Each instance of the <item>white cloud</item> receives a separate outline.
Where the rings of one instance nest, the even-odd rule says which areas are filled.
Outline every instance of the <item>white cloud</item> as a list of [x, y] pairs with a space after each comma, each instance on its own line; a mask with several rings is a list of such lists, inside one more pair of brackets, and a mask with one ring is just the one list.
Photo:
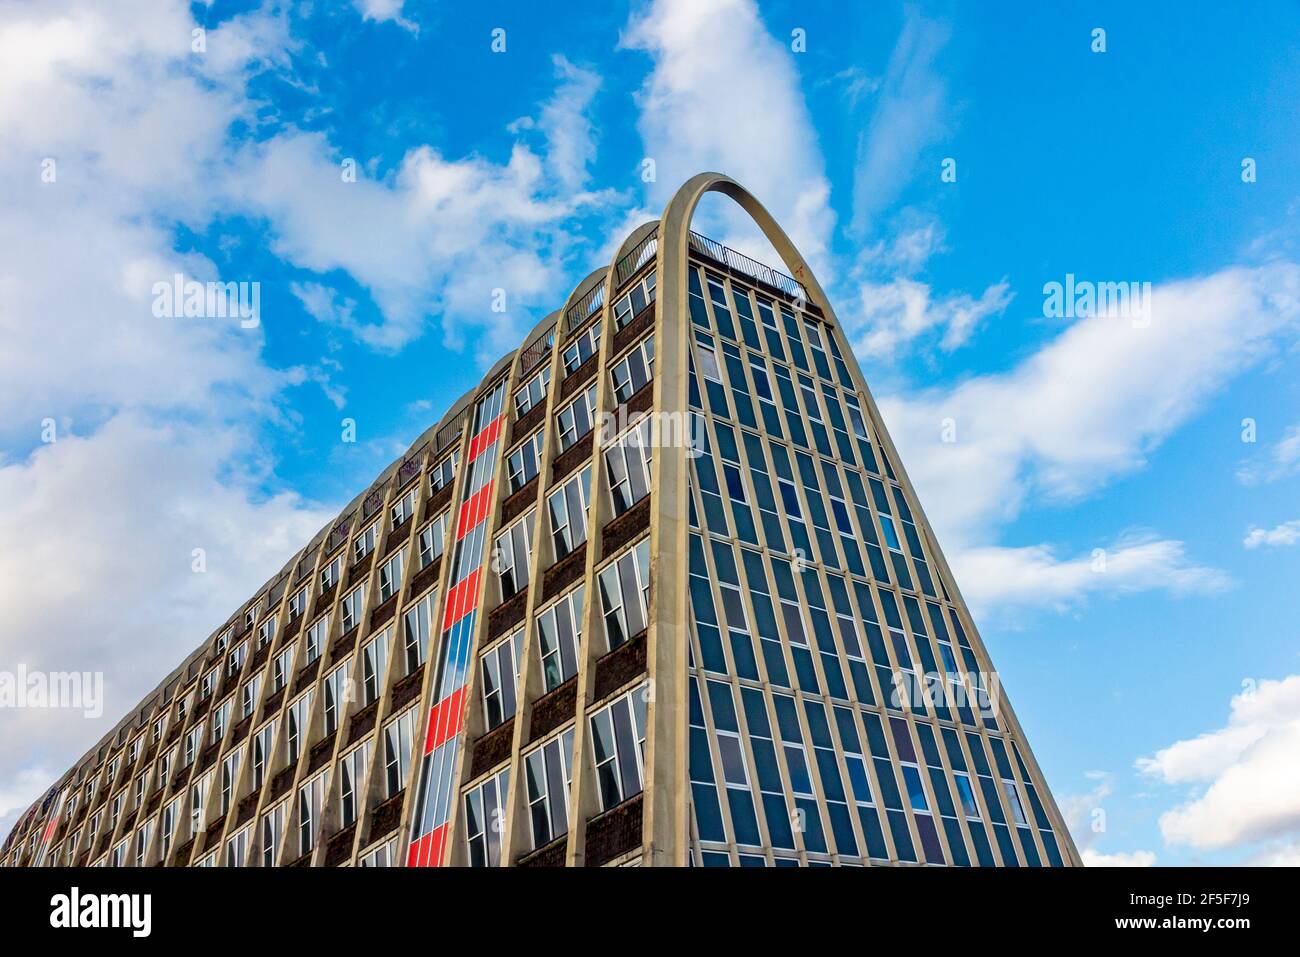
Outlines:
[[1286, 546], [1293, 545], [1300, 541], [1300, 519], [1282, 523], [1270, 529], [1265, 529], [1252, 526], [1243, 541], [1243, 546], [1251, 550], [1261, 545], [1276, 546]]
[[845, 310], [845, 332], [856, 352], [866, 358], [893, 357], [915, 340], [931, 332], [940, 333], [939, 347], [946, 351], [952, 351], [964, 344], [978, 325], [986, 318], [1002, 314], [1012, 298], [1006, 279], [986, 289], [978, 299], [962, 292], [934, 301], [928, 284], [900, 276], [887, 283], [862, 282], [858, 288], [859, 301]]
[[372, 21], [379, 23], [392, 22], [411, 33], [419, 35], [418, 25], [402, 16], [404, 0], [352, 0], [353, 6], [362, 16], [363, 20]]
[[[152, 285], [179, 272], [196, 279], [257, 280], [249, 276], [221, 276], [213, 262], [172, 248], [178, 220], [202, 228], [214, 211], [210, 181], [230, 159], [225, 130], [254, 112], [244, 87], [249, 73], [281, 61], [289, 43], [283, 17], [254, 10], [206, 31], [207, 54], [193, 54], [188, 3], [126, 0], [112, 4], [51, 0], [38, 6], [6, 6], [0, 16], [0, 175], [7, 185], [0, 237], [0, 450], [0, 659], [7, 667], [103, 671], [107, 700], [100, 720], [60, 710], [7, 711], [0, 741], [1, 819], [29, 792], [40, 793], [155, 684], [326, 521], [325, 510], [292, 496], [265, 494], [269, 477], [255, 430], [284, 420], [281, 391], [316, 374], [304, 369], [274, 370], [262, 361], [263, 329], [243, 329], [232, 320], [154, 317]], [[208, 573], [190, 572], [195, 547], [207, 551]], [[56, 442], [39, 442], [48, 420], [56, 427]]]
[[[243, 152], [226, 186], [237, 206], [267, 219], [274, 253], [298, 266], [320, 274], [343, 269], [368, 290], [381, 313], [372, 321], [360, 321], [351, 308], [334, 307], [327, 315], [372, 348], [393, 352], [422, 335], [437, 314], [447, 344], [461, 349], [470, 333], [484, 336], [477, 344], [480, 362], [491, 362], [518, 343], [529, 322], [523, 308], [545, 309], [567, 293], [564, 257], [571, 245], [565, 227], [575, 215], [605, 211], [615, 194], [581, 190], [595, 146], [588, 111], [598, 83], [596, 76], [557, 57], [558, 90], [541, 109], [545, 149], [540, 154], [517, 141], [504, 165], [479, 156], [451, 159], [428, 144], [409, 150], [391, 177], [371, 180], [358, 169], [355, 182], [343, 178], [344, 160], [323, 134], [288, 131]], [[315, 290], [309, 308], [325, 309], [321, 283], [300, 283], [300, 290]], [[505, 313], [492, 310], [494, 289], [506, 291]], [[515, 123], [512, 128], [521, 133], [535, 125]]]
[[[649, 52], [655, 67], [637, 93], [638, 126], [647, 156], [657, 163], [657, 182], [650, 187], [651, 201], [662, 206], [681, 183], [702, 170], [727, 173], [757, 197], [784, 228], [824, 284], [830, 279], [829, 245], [835, 219], [829, 204], [830, 189], [814, 128], [800, 90], [791, 50], [768, 33], [752, 0], [720, 0], [709, 4], [692, 0], [655, 0], [629, 22], [621, 45]], [[701, 231], [720, 230], [716, 238], [752, 255], [752, 230], [743, 214], [724, 215], [723, 222], [711, 225], [702, 206]]]
[[[1099, 315], [1078, 320], [1042, 348], [1006, 372], [974, 377], [955, 387], [881, 399], [882, 412], [967, 596], [976, 601], [1033, 596], [1015, 583], [1034, 580], [1045, 588], [1044, 599], [1054, 606], [1070, 594], [1096, 590], [1083, 558], [1060, 559], [1044, 546], [1001, 548], [987, 544], [1032, 501], [1071, 502], [1120, 475], [1142, 468], [1150, 451], [1199, 411], [1225, 383], [1293, 340], [1300, 311], [1300, 266], [1280, 263], [1257, 268], [1233, 267], [1211, 275], [1155, 286], [1150, 324], [1142, 328], [1127, 320]], [[1180, 542], [1149, 539], [1110, 556], [1126, 573], [1104, 575], [1105, 590], [1132, 590], [1135, 584], [1185, 591], [1224, 583], [1218, 574], [1190, 563]], [[947, 427], [955, 428], [955, 441], [944, 441]]]
[[1142, 773], [1189, 789], [1186, 801], [1162, 815], [1159, 823], [1165, 842], [1203, 849], [1240, 848], [1260, 842], [1276, 843], [1300, 836], [1300, 764], [1294, 759], [1300, 752], [1300, 674], [1278, 681], [1269, 679], [1233, 697], [1228, 722], [1224, 727], [1174, 744], [1136, 762]]
[[545, 164], [565, 190], [580, 190], [589, 178], [589, 166], [595, 159], [597, 151], [597, 137], [590, 110], [601, 83], [598, 74], [574, 65], [558, 53], [552, 59], [557, 78], [561, 81], [556, 95], [543, 105], [537, 125], [546, 137], [547, 147]]
[[[67, 435], [0, 470], [0, 541], [24, 546], [0, 549], [0, 662], [33, 670], [103, 672], [105, 696], [102, 717], [88, 720], [80, 710], [15, 710], [6, 712], [4, 736], [0, 738], [0, 778], [22, 777], [25, 769], [59, 769], [43, 781], [40, 791], [110, 728], [326, 522], [334, 512], [307, 505], [292, 493], [266, 497], [256, 491], [258, 475], [227, 476], [249, 441], [235, 429], [153, 424], [137, 413], [121, 413], [87, 437]], [[194, 572], [195, 549], [203, 549], [206, 572]]]
[[1300, 424], [1293, 424], [1286, 429], [1281, 439], [1268, 446], [1263, 458], [1264, 462], [1244, 462], [1237, 472], [1240, 481], [1248, 486], [1275, 481], [1295, 473], [1300, 467]]
[[1156, 862], [1156, 855], [1152, 852], [1143, 850], [1110, 854], [1101, 853], [1090, 849], [1080, 853], [1085, 866], [1094, 867], [1136, 867], [1143, 868], [1153, 866]]
[[1144, 535], [1125, 537], [1096, 553], [1061, 558], [1054, 547], [1046, 544], [1017, 547], [969, 547], [958, 552], [958, 578], [964, 594], [976, 608], [992, 606], [1032, 606], [1066, 608], [1094, 594], [1121, 595], [1153, 590], [1165, 590], [1176, 595], [1213, 593], [1227, 588], [1231, 581], [1219, 570], [1200, 566], [1187, 557], [1184, 543]]

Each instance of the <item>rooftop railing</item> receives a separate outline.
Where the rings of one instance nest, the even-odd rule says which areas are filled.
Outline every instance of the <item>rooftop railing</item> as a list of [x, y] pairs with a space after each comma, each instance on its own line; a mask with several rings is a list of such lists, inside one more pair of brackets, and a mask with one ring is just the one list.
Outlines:
[[615, 267], [615, 287], [619, 288], [647, 262], [654, 257], [657, 251], [657, 228], [652, 231], [635, 247], [619, 259]]
[[554, 340], [555, 326], [552, 326], [548, 332], [525, 350], [520, 359], [520, 376], [525, 375], [538, 365], [548, 355]]
[[691, 249], [732, 269], [767, 285], [797, 300], [806, 301], [808, 297], [802, 285], [795, 279], [785, 274], [698, 233], [692, 231], [689, 235], [689, 244]]
[[572, 332], [580, 326], [595, 312], [603, 306], [605, 293], [605, 283], [601, 281], [566, 313], [566, 333]]

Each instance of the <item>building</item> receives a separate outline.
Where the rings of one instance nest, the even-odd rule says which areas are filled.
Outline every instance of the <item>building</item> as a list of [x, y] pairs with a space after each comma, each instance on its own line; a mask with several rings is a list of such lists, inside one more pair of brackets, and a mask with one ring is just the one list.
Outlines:
[[[757, 201], [727, 177], [702, 173], [681, 187], [659, 222], [644, 225], [457, 404], [26, 813], [3, 846], [4, 864], [338, 866], [520, 865], [1079, 864], [1073, 845], [828, 301], [790, 241]], [[793, 275], [759, 264], [688, 229], [697, 201], [708, 190], [727, 194], [751, 215]]]

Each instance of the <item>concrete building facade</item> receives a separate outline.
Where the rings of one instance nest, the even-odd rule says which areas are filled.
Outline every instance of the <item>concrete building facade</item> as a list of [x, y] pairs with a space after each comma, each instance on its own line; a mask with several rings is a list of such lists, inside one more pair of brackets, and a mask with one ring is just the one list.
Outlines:
[[[724, 175], [700, 174], [679, 189], [659, 221], [641, 226], [546, 319], [192, 655], [22, 817], [0, 852], [4, 865], [181, 866], [574, 866], [1079, 865], [1078, 855], [828, 300], [800, 254], [757, 199]], [[750, 215], [783, 261], [784, 271], [748, 258], [690, 230], [695, 205], [711, 190], [729, 196]]]

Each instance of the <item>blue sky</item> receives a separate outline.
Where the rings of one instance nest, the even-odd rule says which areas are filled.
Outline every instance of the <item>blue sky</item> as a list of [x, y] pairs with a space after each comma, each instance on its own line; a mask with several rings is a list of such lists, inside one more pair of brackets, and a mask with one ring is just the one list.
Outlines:
[[[831, 295], [1050, 783], [1088, 860], [1099, 863], [1300, 863], [1300, 679], [1292, 586], [1300, 569], [1300, 401], [1296, 374], [1300, 300], [1300, 75], [1295, 56], [1300, 10], [1280, 1], [1244, 14], [1217, 4], [1004, 4], [995, 18], [969, 5], [663, 1], [636, 3], [437, 5], [398, 0], [327, 4], [54, 1], [0, 6], [0, 239], [13, 253], [0, 267], [0, 657], [0, 666], [104, 671], [107, 713], [94, 723], [62, 712], [0, 712], [0, 823], [2, 827], [542, 317], [692, 173], [717, 168], [751, 188], [793, 235]], [[149, 287], [175, 274], [261, 284], [260, 326], [151, 316]], [[1048, 318], [1043, 285], [1070, 275], [1097, 282], [1150, 282], [1155, 291], [1148, 325], [1112, 315]], [[711, 198], [700, 210], [701, 231], [775, 261], [725, 200]], [[358, 442], [340, 442], [342, 419], [356, 420]], [[205, 549], [207, 572], [192, 572], [192, 549]], [[506, 312], [490, 310], [493, 289], [506, 291]]]

